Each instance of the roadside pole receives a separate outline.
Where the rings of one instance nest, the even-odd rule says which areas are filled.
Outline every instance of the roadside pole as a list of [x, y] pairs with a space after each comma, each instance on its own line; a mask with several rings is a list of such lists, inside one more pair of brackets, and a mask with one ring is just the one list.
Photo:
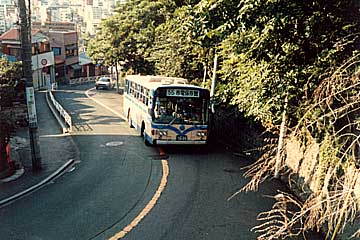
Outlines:
[[21, 57], [23, 65], [23, 77], [26, 83], [26, 95], [28, 115], [29, 127], [30, 146], [31, 150], [32, 164], [33, 171], [37, 171], [41, 170], [41, 160], [39, 143], [38, 128], [36, 111], [35, 96], [33, 84], [32, 73], [32, 62], [31, 39], [30, 11], [28, 15], [26, 8], [25, 0], [20, 0], [18, 1], [20, 16], [20, 22], [21, 26], [20, 30], [21, 46], [22, 52]]
[[215, 53], [214, 60], [213, 74], [212, 79], [211, 89], [210, 93], [210, 97], [213, 97], [215, 93], [216, 81], [216, 75], [217, 67], [218, 57], [217, 53]]
[[117, 90], [116, 88], [118, 94], [119, 92], [119, 77], [118, 68], [118, 64], [117, 62], [115, 66], [116, 76], [116, 86]]
[[215, 93], [216, 81], [216, 76], [218, 61], [218, 57], [217, 53], [215, 53], [214, 60], [213, 74], [212, 79], [210, 94], [211, 104], [211, 109], [212, 113], [215, 113], [213, 98]]

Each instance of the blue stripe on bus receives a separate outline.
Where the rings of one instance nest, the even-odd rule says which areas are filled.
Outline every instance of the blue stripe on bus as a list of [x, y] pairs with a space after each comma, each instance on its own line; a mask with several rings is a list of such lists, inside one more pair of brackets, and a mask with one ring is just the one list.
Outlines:
[[206, 125], [194, 126], [184, 130], [185, 131], [182, 131], [175, 127], [170, 125], [158, 125], [152, 124], [151, 128], [155, 129], [172, 130], [173, 131], [178, 135], [185, 135], [190, 132], [196, 130], [206, 130], [207, 128], [207, 126]]

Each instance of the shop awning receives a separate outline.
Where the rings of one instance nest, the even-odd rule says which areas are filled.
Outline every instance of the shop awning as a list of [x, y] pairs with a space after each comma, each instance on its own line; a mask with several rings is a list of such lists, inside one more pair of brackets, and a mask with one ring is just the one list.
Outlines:
[[70, 65], [71, 68], [75, 70], [77, 70], [81, 69], [81, 66], [77, 63], [75, 64]]

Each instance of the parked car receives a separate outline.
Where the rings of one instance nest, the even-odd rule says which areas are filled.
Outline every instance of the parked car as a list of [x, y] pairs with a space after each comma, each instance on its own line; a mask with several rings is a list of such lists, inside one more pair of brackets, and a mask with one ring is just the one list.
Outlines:
[[113, 84], [110, 77], [101, 77], [96, 81], [95, 85], [96, 89], [100, 89], [98, 88], [105, 89], [109, 89], [113, 88]]

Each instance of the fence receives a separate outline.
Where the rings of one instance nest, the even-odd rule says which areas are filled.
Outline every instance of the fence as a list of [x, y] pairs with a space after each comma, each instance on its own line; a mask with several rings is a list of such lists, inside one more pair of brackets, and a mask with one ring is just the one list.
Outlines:
[[70, 115], [67, 112], [57, 101], [54, 97], [51, 91], [48, 92], [52, 103], [56, 109], [63, 118], [65, 122], [68, 126], [68, 131], [72, 132], [72, 119]]

